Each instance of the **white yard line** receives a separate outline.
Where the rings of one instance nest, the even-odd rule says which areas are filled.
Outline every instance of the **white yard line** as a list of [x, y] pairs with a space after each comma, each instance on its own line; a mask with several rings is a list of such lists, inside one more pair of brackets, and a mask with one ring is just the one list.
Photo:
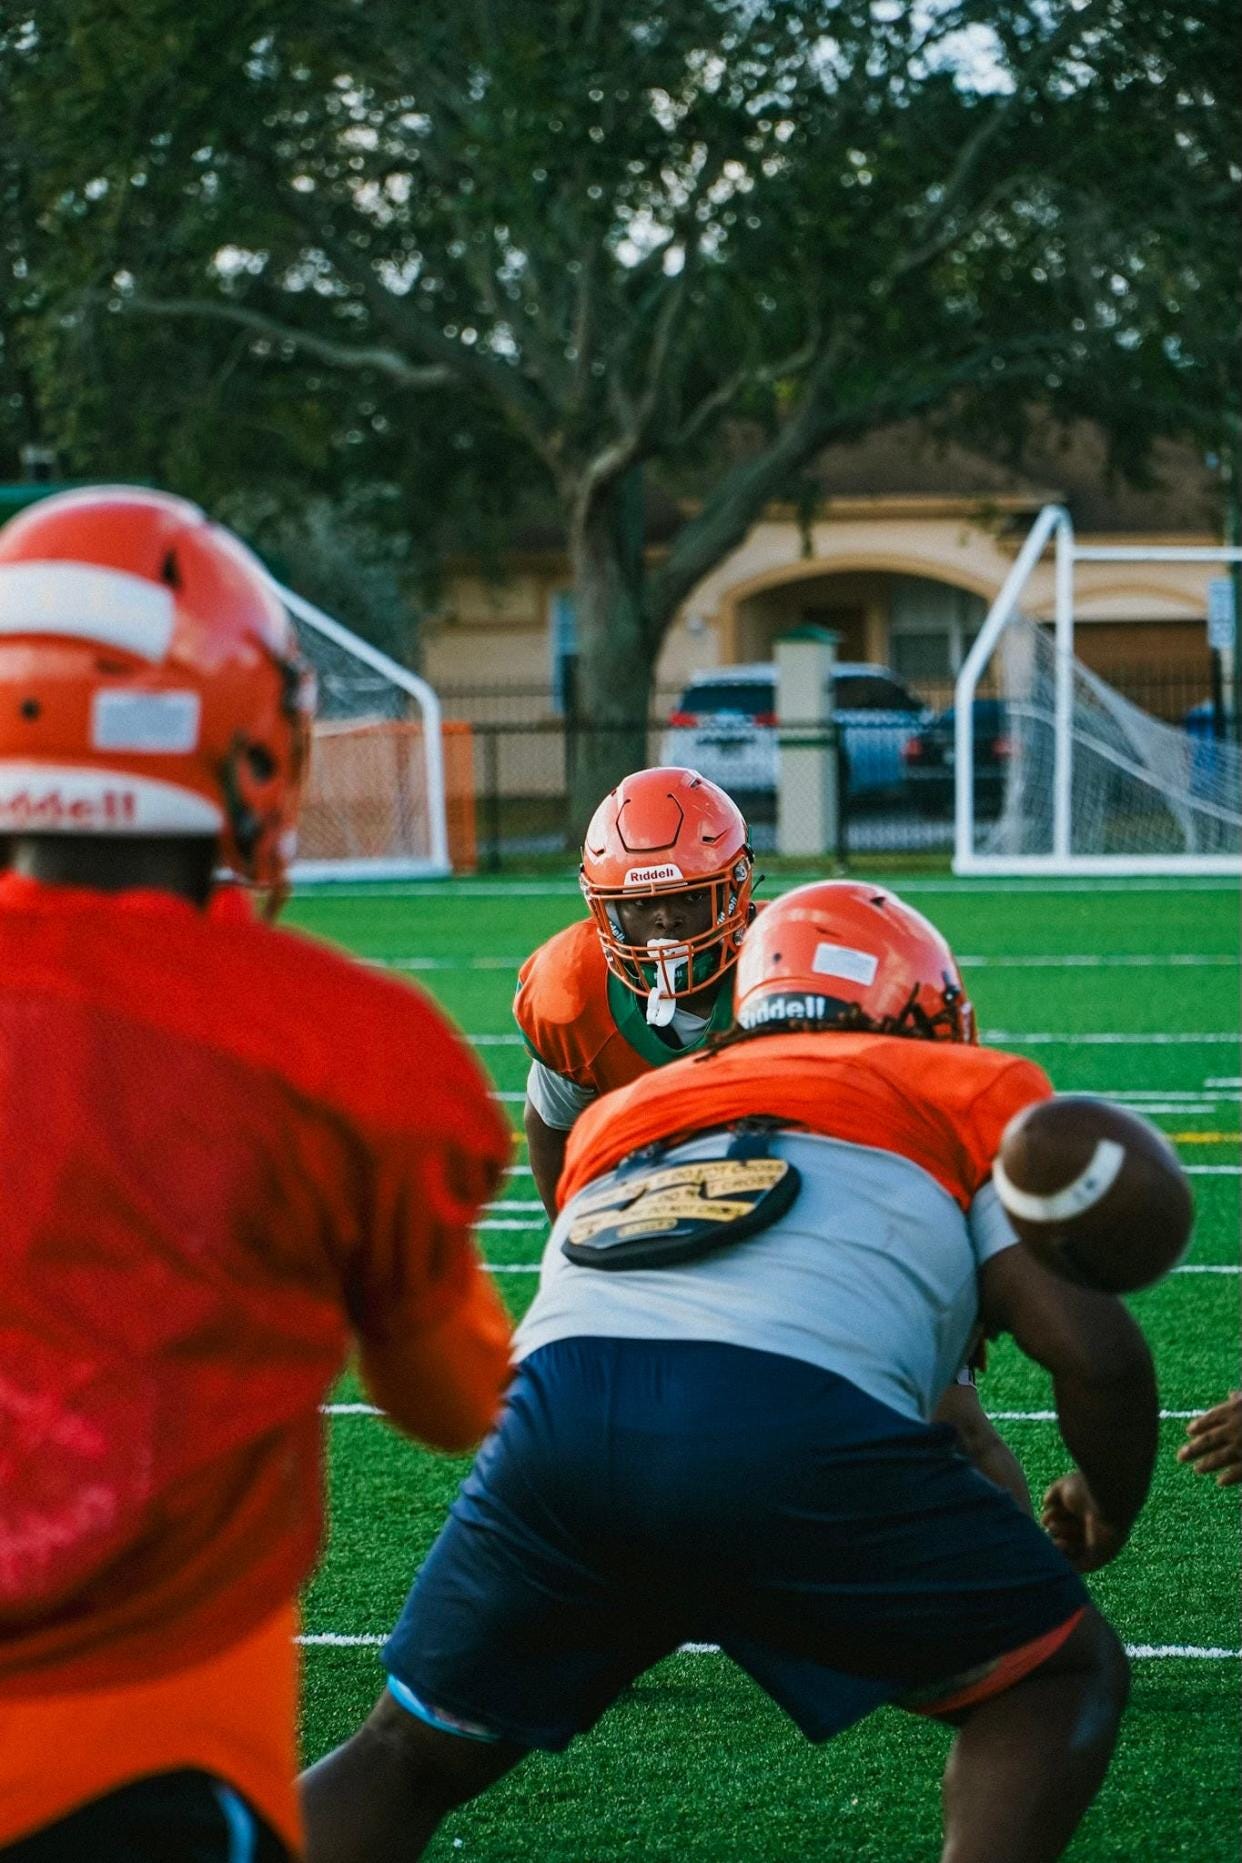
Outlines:
[[1242, 1038], [1238, 1031], [1193, 1033], [1189, 1032], [1093, 1032], [1089, 1033], [1045, 1032], [1018, 1032], [995, 1029], [983, 1031], [982, 1039], [986, 1042], [1002, 1046], [1051, 1044], [1076, 1045], [1121, 1045], [1148, 1046], [1220, 1044], [1238, 1045]]
[[1240, 960], [1238, 955], [1225, 953], [1210, 954], [1192, 953], [1167, 954], [1087, 954], [1032, 955], [961, 955], [958, 960], [962, 968], [1099, 968], [1238, 967]]
[[[1076, 953], [1072, 954], [960, 954], [958, 961], [962, 968], [976, 969], [983, 968], [1197, 968], [1238, 967], [1239, 955], [1227, 953], [1125, 954]], [[367, 957], [366, 963], [415, 972], [491, 971], [510, 970], [516, 973], [531, 953], [515, 955], [410, 955]]]
[[[320, 1406], [321, 1414], [343, 1417], [386, 1415], [381, 1408], [362, 1402], [330, 1403]], [[1002, 1422], [1056, 1422], [1058, 1413], [1050, 1409], [1020, 1411], [995, 1411], [987, 1413], [991, 1420]], [[1162, 1421], [1189, 1419], [1199, 1415], [1210, 1406], [1206, 1404], [1197, 1409], [1164, 1409], [1159, 1413]]]
[[[1143, 1660], [1175, 1659], [1221, 1661], [1238, 1660], [1242, 1655], [1241, 1650], [1215, 1646], [1138, 1644], [1127, 1647], [1127, 1653], [1132, 1659]], [[308, 1632], [298, 1636], [293, 1640], [302, 1647], [355, 1648], [377, 1648], [387, 1642], [389, 1633], [348, 1634], [333, 1632]], [[676, 1653], [702, 1655], [721, 1653], [719, 1645], [708, 1643], [684, 1643]]]
[[1222, 1176], [1237, 1176], [1242, 1174], [1242, 1166], [1234, 1164], [1210, 1165], [1183, 1164], [1182, 1168], [1187, 1175]]
[[[902, 894], [960, 895], [965, 894], [1060, 894], [1140, 893], [1237, 892], [1239, 880], [1231, 875], [1214, 876], [1200, 875], [1113, 877], [951, 877], [910, 876], [897, 878], [893, 889]], [[394, 881], [357, 885], [329, 882], [316, 886], [304, 881], [297, 889], [295, 898], [320, 900], [398, 898], [447, 899], [496, 898], [582, 898], [576, 880], [427, 880], [406, 882]], [[773, 897], [798, 885], [825, 878], [822, 872], [808, 872], [802, 875], [783, 873], [773, 880]], [[876, 884], [885, 884], [877, 868]]]
[[[1237, 1264], [1183, 1264], [1170, 1271], [1175, 1275], [1240, 1275], [1242, 1268]], [[521, 1231], [532, 1234], [548, 1229], [546, 1220], [537, 1222], [507, 1221], [485, 1221], [475, 1226], [479, 1230], [498, 1230]], [[484, 1263], [485, 1271], [492, 1274], [522, 1274], [539, 1272], [540, 1263]]]

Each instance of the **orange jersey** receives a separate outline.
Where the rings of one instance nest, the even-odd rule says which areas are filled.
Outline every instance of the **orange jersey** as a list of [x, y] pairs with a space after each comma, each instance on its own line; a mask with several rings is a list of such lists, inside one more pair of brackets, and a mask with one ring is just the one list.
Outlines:
[[[8, 875], [0, 883], [0, 1454], [0, 1703], [140, 1685], [221, 1656], [287, 1605], [313, 1563], [321, 1532], [319, 1407], [355, 1334], [368, 1383], [402, 1426], [442, 1446], [465, 1447], [489, 1425], [508, 1369], [508, 1322], [470, 1244], [470, 1226], [507, 1162], [509, 1139], [467, 1046], [422, 995], [303, 938], [258, 925], [224, 893], [203, 913], [164, 893], [102, 894], [38, 886]], [[73, 1766], [62, 1756], [66, 1806], [72, 1799]], [[118, 1751], [114, 1779], [132, 1776]]]
[[605, 1106], [590, 1106], [572, 1128], [558, 1194], [559, 1206], [644, 1144], [686, 1136], [751, 1115], [769, 1115], [813, 1133], [898, 1154], [926, 1170], [965, 1211], [989, 1176], [1004, 1128], [1016, 1111], [1052, 1093], [1050, 1081], [1034, 1063], [996, 1050], [872, 1034], [817, 1032], [752, 1037], [711, 1053], [689, 1057], [612, 1095]]
[[[593, 920], [578, 921], [548, 940], [526, 961], [520, 972], [513, 1013], [531, 1054], [548, 1068], [595, 1094], [606, 1094], [678, 1059], [686, 1051], [668, 1046], [646, 1023], [644, 1002], [608, 970]], [[702, 1038], [727, 1028], [731, 1019], [732, 975], [727, 974]]]

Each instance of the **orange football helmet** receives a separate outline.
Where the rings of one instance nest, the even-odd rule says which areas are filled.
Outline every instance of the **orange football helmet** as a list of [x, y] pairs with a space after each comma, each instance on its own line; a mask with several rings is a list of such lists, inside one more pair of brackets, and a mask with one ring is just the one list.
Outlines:
[[973, 1010], [948, 943], [929, 921], [886, 889], [853, 881], [811, 883], [785, 894], [767, 907], [742, 952], [736, 984], [736, 1022], [743, 1029], [810, 1027], [862, 1030], [934, 1040], [973, 1043], [977, 1040]]
[[0, 532], [0, 834], [155, 835], [217, 838], [222, 866], [275, 897], [282, 895], [306, 766], [314, 704], [314, 677], [300, 655], [290, 619], [257, 559], [230, 533], [210, 523], [198, 506], [161, 492], [107, 486], [54, 495], [14, 518]]
[[[668, 1001], [691, 996], [723, 975], [735, 962], [752, 917], [753, 858], [746, 821], [726, 793], [692, 769], [671, 766], [646, 769], [627, 777], [598, 807], [586, 831], [580, 873], [581, 888], [596, 923], [608, 968], [632, 991], [645, 996], [655, 989]], [[616, 907], [620, 900], [711, 889], [710, 928], [657, 955], [653, 946], [628, 942]]]

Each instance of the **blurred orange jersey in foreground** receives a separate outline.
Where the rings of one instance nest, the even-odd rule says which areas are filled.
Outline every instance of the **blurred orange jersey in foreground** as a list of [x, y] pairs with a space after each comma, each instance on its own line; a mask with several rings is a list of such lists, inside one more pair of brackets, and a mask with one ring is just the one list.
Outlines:
[[[281, 1828], [293, 1831], [291, 1730], [259, 1725], [276, 1701], [292, 1700], [291, 1600], [312, 1565], [321, 1535], [321, 1404], [355, 1335], [369, 1388], [403, 1428], [442, 1448], [467, 1448], [490, 1425], [508, 1370], [508, 1322], [470, 1244], [470, 1227], [508, 1160], [509, 1139], [470, 1051], [425, 998], [310, 941], [256, 924], [239, 894], [221, 891], [205, 913], [162, 892], [108, 896], [2, 877], [0, 889], [0, 1844], [138, 1773], [194, 1764], [229, 1776]], [[248, 1762], [202, 1704], [244, 1721], [246, 1660], [258, 1681]], [[270, 1677], [275, 1648], [287, 1673]]]

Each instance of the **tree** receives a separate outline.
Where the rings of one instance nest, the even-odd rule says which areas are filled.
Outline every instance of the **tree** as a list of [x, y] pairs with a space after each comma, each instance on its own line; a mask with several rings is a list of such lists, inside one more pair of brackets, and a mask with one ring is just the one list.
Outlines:
[[[40, 0], [10, 103], [38, 160], [45, 229], [57, 236], [56, 290], [80, 329], [139, 315], [174, 347], [227, 327], [294, 390], [312, 376], [355, 398], [373, 433], [397, 405], [487, 411], [498, 470], [539, 469], [565, 524], [579, 607], [579, 699], [597, 725], [577, 759], [575, 815], [645, 754], [641, 724], [661, 639], [683, 599], [826, 444], [922, 411], [978, 431], [1012, 429], [1029, 403], [1103, 419], [1123, 456], [1137, 461], [1153, 428], [1174, 425], [1199, 361], [1179, 347], [1169, 285], [1206, 302], [1215, 288], [1238, 180], [1220, 160], [1233, 24], [1222, 0], [699, 0], [324, 0], [311, 11], [299, 0], [130, 0], [125, 34], [101, 0]], [[722, 461], [658, 561], [644, 546], [642, 479], [718, 455]], [[741, 419], [757, 439], [739, 455], [722, 444]]]

